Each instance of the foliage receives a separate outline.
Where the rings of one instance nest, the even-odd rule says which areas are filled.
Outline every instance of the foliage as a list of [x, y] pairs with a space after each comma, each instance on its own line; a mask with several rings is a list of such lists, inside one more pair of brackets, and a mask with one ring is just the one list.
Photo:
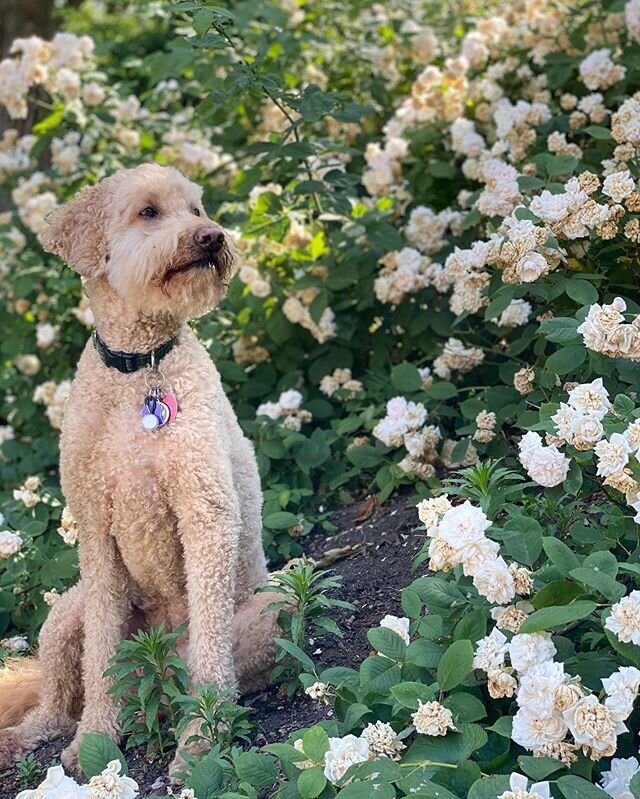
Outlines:
[[190, 714], [194, 711], [190, 706], [183, 711], [184, 700], [188, 687], [188, 677], [187, 666], [178, 653], [175, 645], [186, 628], [183, 624], [173, 632], [165, 632], [162, 626], [136, 633], [130, 638], [119, 643], [113, 663], [104, 674], [114, 681], [109, 691], [120, 706], [118, 720], [129, 747], [146, 744], [148, 753], [157, 752], [161, 754], [175, 746], [178, 737], [177, 728], [179, 719], [185, 711]]
[[[265, 751], [211, 750], [212, 790], [250, 796], [278, 781], [283, 799], [358, 798], [374, 789], [386, 799], [413, 794], [457, 799], [520, 795], [565, 797], [637, 794], [635, 748], [640, 634], [640, 594], [636, 594], [640, 500], [640, 414], [636, 394], [640, 345], [637, 269], [640, 217], [638, 150], [640, 143], [640, 10], [637, 2], [532, 3], [463, 9], [445, 4], [293, 3], [283, 0], [213, 5], [205, 0], [139, 5], [137, 21], [101, 18], [119, 34], [101, 38], [94, 56], [71, 43], [80, 92], [52, 68], [27, 94], [51, 106], [27, 139], [5, 138], [0, 168], [13, 205], [2, 223], [7, 307], [0, 312], [3, 511], [6, 517], [0, 625], [33, 634], [45, 612], [43, 594], [74, 579], [76, 559], [54, 528], [71, 538], [56, 480], [57, 435], [67, 384], [90, 323], [77, 278], [41, 252], [37, 239], [53, 206], [117, 167], [148, 159], [175, 164], [203, 183], [210, 215], [239, 233], [240, 270], [221, 309], [197, 323], [247, 433], [254, 439], [265, 491], [264, 544], [272, 561], [301, 554], [301, 539], [315, 524], [329, 531], [328, 506], [370, 491], [383, 503], [400, 485], [414, 488], [427, 538], [417, 568], [428, 558], [433, 577], [422, 573], [402, 592], [404, 619], [387, 618], [369, 636], [374, 653], [357, 668], [317, 670], [302, 646], [306, 613], [289, 613], [291, 654], [305, 690], [323, 701], [335, 698], [335, 717]], [[19, 116], [28, 91], [9, 81], [1, 100]], [[84, 33], [92, 14], [86, 8], [65, 18], [69, 27]], [[128, 59], [130, 31], [147, 30]], [[523, 774], [549, 786], [522, 787]]]
[[300, 665], [310, 661], [308, 656], [309, 636], [328, 633], [342, 637], [343, 633], [333, 618], [328, 615], [333, 608], [354, 609], [353, 604], [329, 596], [327, 592], [340, 588], [343, 578], [331, 575], [327, 570], [317, 570], [312, 563], [297, 562], [288, 566], [285, 570], [273, 573], [267, 586], [259, 590], [282, 595], [282, 599], [271, 601], [262, 612], [279, 611], [278, 622], [285, 637], [276, 639], [277, 647], [276, 666], [271, 676], [272, 681], [286, 683], [289, 695], [297, 689]]
[[16, 770], [20, 784], [25, 788], [31, 788], [41, 776], [44, 770], [33, 754], [27, 756], [19, 758], [16, 763]]

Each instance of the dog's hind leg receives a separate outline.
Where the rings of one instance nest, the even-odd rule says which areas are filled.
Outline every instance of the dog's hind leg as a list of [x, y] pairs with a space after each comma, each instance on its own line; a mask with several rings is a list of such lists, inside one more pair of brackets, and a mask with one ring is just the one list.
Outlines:
[[82, 584], [78, 584], [61, 596], [52, 608], [40, 632], [38, 657], [41, 674], [40, 700], [38, 705], [27, 714], [19, 724], [0, 730], [0, 768], [5, 767], [13, 760], [30, 752], [40, 743], [71, 732], [79, 715], [82, 704], [82, 680], [81, 665], [83, 641], [83, 615], [84, 601]]

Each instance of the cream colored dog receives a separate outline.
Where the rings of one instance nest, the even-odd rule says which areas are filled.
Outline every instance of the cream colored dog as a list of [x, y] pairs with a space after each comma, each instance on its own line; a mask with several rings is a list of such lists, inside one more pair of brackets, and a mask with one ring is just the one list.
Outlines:
[[[83, 350], [65, 413], [61, 439], [61, 478], [63, 491], [79, 530], [80, 581], [56, 602], [40, 634], [40, 678], [35, 678], [33, 668], [0, 678], [0, 682], [0, 765], [35, 748], [38, 743], [73, 729], [79, 716], [75, 737], [61, 757], [67, 768], [74, 768], [82, 735], [90, 731], [118, 738], [117, 708], [107, 691], [111, 683], [103, 675], [119, 641], [138, 628], [163, 622], [168, 629], [189, 621], [182, 645], [193, 685], [212, 683], [244, 691], [262, 684], [273, 662], [276, 626], [273, 614], [259, 615], [271, 596], [253, 592], [268, 580], [261, 540], [261, 488], [253, 449], [241, 430], [223, 390], [217, 370], [185, 321], [213, 309], [222, 297], [232, 270], [232, 251], [224, 232], [207, 219], [201, 201], [202, 190], [174, 169], [148, 164], [119, 172], [82, 192], [56, 213], [43, 239], [44, 248], [61, 256], [83, 276], [99, 336]], [[154, 430], [143, 428], [145, 399], [164, 378], [158, 397], [170, 391], [179, 406]], [[157, 361], [129, 373], [120, 370], [126, 352], [147, 360], [153, 350]], [[32, 707], [40, 679], [39, 703], [17, 725], [15, 715]], [[121, 365], [105, 365], [109, 356]]]

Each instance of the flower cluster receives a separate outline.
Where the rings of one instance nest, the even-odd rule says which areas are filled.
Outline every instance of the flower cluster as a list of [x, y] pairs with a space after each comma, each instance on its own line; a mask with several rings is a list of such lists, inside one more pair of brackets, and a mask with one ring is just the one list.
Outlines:
[[45, 779], [36, 789], [21, 791], [15, 799], [45, 799], [49, 797], [65, 797], [65, 799], [135, 799], [139, 794], [137, 783], [130, 777], [121, 775], [122, 764], [118, 759], [109, 763], [101, 774], [91, 777], [87, 785], [80, 785], [72, 778], [66, 775], [62, 766], [54, 766], [49, 768]]
[[336, 368], [333, 373], [322, 378], [319, 385], [320, 391], [328, 397], [335, 397], [343, 402], [353, 398], [363, 390], [363, 384], [358, 380], [353, 379], [351, 370], [347, 368]]
[[624, 315], [627, 306], [623, 298], [617, 298], [610, 304], [595, 304], [590, 306], [588, 314], [578, 329], [587, 348], [613, 358], [623, 357], [633, 360], [640, 360], [640, 316], [636, 317], [631, 323], [626, 323]]
[[53, 381], [47, 381], [37, 386], [33, 395], [33, 402], [44, 405], [46, 409], [45, 414], [49, 421], [52, 427], [59, 430], [61, 428], [65, 407], [69, 397], [71, 386], [71, 380], [64, 380], [57, 384]]
[[427, 525], [427, 536], [431, 539], [428, 552], [430, 557], [429, 566], [432, 571], [448, 571], [461, 564], [464, 575], [472, 577], [475, 589], [492, 604], [504, 605], [515, 597], [517, 588], [513, 570], [499, 554], [499, 544], [486, 537], [485, 533], [492, 523], [483, 511], [467, 501], [456, 507], [447, 506], [448, 502], [444, 496], [430, 505], [423, 504], [419, 505], [419, 517], [432, 523]]
[[394, 448], [405, 447], [408, 454], [398, 465], [405, 472], [414, 472], [425, 480], [435, 473], [434, 461], [439, 457], [436, 449], [441, 437], [438, 428], [433, 425], [425, 425], [428, 415], [425, 407], [422, 403], [408, 402], [404, 397], [396, 396], [386, 403], [386, 415], [376, 424], [372, 434], [386, 446]]
[[407, 295], [415, 293], [426, 287], [433, 285], [442, 291], [446, 290], [448, 284], [443, 278], [443, 268], [440, 264], [434, 263], [427, 256], [422, 254], [417, 250], [406, 246], [403, 250], [390, 252], [381, 259], [382, 267], [374, 283], [375, 294], [380, 302], [397, 305], [403, 301]]
[[[82, 99], [82, 75], [91, 69], [94, 41], [88, 36], [79, 37], [69, 33], [59, 33], [49, 42], [35, 36], [14, 40], [8, 57], [0, 62], [0, 105], [4, 105], [12, 119], [26, 119], [28, 112], [27, 95], [32, 87], [41, 86], [50, 93], [59, 94], [69, 101]], [[91, 92], [90, 83], [87, 91]]]
[[303, 291], [297, 291], [290, 294], [282, 305], [282, 312], [291, 323], [299, 325], [308, 330], [315, 339], [322, 344], [338, 335], [334, 311], [328, 306], [323, 309], [316, 323], [309, 308], [320, 292], [318, 288], [311, 288]]
[[303, 395], [294, 389], [290, 389], [281, 393], [277, 402], [267, 402], [263, 403], [257, 408], [256, 413], [257, 417], [265, 416], [273, 420], [278, 420], [282, 419], [281, 424], [283, 427], [290, 430], [299, 431], [302, 424], [311, 421], [312, 417], [310, 412], [301, 408], [303, 400]]
[[524, 435], [518, 445], [519, 451], [519, 459], [530, 478], [540, 485], [547, 487], [552, 487], [560, 484], [566, 479], [570, 465], [570, 459], [560, 452], [555, 444], [545, 446], [540, 435], [531, 431]]

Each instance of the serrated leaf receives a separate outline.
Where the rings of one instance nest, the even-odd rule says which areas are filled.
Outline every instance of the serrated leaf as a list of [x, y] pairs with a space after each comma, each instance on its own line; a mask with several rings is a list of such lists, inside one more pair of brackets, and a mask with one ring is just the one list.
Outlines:
[[438, 665], [437, 672], [437, 679], [439, 686], [442, 691], [448, 691], [462, 683], [471, 671], [473, 660], [473, 646], [470, 640], [460, 640], [454, 642], [447, 648]]
[[105, 735], [94, 733], [85, 733], [81, 742], [78, 754], [79, 763], [83, 773], [87, 779], [100, 774], [112, 760], [119, 760], [122, 765], [121, 773], [124, 777], [128, 772], [127, 761], [117, 745], [112, 739]]

